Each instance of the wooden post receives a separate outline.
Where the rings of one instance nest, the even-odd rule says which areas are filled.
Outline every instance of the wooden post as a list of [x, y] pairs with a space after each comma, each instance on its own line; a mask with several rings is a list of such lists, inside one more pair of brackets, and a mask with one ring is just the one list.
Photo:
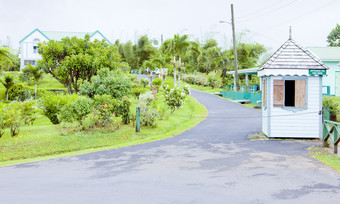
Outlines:
[[136, 110], [136, 132], [140, 132], [140, 107], [137, 107]]
[[232, 5], [231, 3], [231, 9], [232, 25], [233, 41], [234, 57], [235, 71], [234, 84], [236, 87], [236, 91], [239, 91], [238, 74], [237, 56], [236, 43], [235, 31], [234, 18], [233, 3]]

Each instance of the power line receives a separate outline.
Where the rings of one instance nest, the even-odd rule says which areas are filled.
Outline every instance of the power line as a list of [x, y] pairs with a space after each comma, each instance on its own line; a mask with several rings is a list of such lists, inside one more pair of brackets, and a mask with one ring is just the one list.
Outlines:
[[268, 8], [269, 8], [277, 4], [282, 2], [282, 0], [280, 0], [276, 2], [272, 4], [270, 4], [270, 5], [266, 7], [251, 13], [240, 17], [238, 18], [241, 19], [247, 17], [260, 12], [267, 9]]
[[288, 6], [298, 1], [299, 0], [295, 0], [288, 2], [288, 3], [281, 6], [275, 9], [263, 14], [253, 17], [243, 20], [240, 21], [247, 21], [252, 20], [256, 18], [264, 16], [274, 12]]
[[323, 5], [322, 6], [310, 11], [303, 14], [294, 18], [288, 20], [283, 22], [282, 23], [267, 27], [268, 28], [261, 29], [261, 31], [265, 31], [270, 29], [275, 28], [282, 25], [287, 23], [301, 18], [305, 16], [315, 12], [324, 8], [336, 2], [338, 0], [333, 0]]
[[282, 42], [278, 40], [270, 37], [266, 35], [260, 33], [250, 29], [243, 24], [241, 24], [241, 23], [237, 21], [236, 23], [240, 25], [246, 29], [260, 36], [262, 36], [270, 40], [277, 42]]

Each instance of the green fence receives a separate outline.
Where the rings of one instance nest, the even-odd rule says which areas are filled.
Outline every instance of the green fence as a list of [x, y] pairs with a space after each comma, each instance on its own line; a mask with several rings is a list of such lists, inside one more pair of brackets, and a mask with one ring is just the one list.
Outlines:
[[258, 92], [257, 92], [259, 87], [257, 85], [253, 86], [240, 86], [239, 92], [237, 92], [234, 85], [227, 85], [226, 89], [224, 91], [220, 91], [222, 97], [228, 98], [233, 100], [242, 101], [248, 101], [252, 104], [257, 105], [261, 105], [262, 95], [262, 93]]
[[323, 110], [323, 139], [322, 137], [323, 145], [324, 147], [328, 147], [328, 139], [331, 139], [333, 144], [334, 154], [338, 154], [338, 145], [340, 141], [340, 123], [339, 123], [332, 121], [329, 120], [330, 116], [329, 107], [324, 107]]

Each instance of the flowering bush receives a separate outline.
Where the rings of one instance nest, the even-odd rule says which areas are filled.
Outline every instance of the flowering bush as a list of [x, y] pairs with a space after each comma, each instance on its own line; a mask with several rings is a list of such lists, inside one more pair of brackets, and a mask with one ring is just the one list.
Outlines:
[[118, 108], [118, 112], [119, 114], [122, 118], [123, 123], [125, 124], [129, 124], [130, 122], [130, 112], [131, 100], [126, 96], [125, 96], [120, 100], [118, 100], [119, 103]]
[[157, 125], [156, 120], [159, 114], [157, 110], [150, 109], [148, 108], [144, 108], [146, 109], [142, 109], [140, 113], [140, 117], [141, 125], [143, 126], [147, 126], [156, 127]]
[[154, 100], [154, 96], [152, 92], [150, 90], [149, 92], [142, 94], [139, 96], [139, 107], [140, 105], [141, 109], [145, 109], [149, 106], [151, 105]]
[[[186, 98], [186, 97], [189, 93], [188, 91], [184, 91], [184, 89], [179, 87], [171, 87], [166, 85], [165, 87], [164, 85], [164, 92], [165, 100], [167, 104], [170, 108], [172, 113], [177, 109], [179, 109], [183, 104]], [[188, 89], [187, 87], [186, 89]]]

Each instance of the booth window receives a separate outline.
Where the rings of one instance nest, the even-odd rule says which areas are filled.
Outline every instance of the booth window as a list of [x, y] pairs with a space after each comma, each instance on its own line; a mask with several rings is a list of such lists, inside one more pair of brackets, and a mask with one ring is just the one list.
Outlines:
[[33, 46], [33, 52], [34, 54], [38, 53], [38, 46]]
[[273, 102], [273, 106], [276, 107], [293, 107], [302, 108], [306, 107], [306, 80], [274, 80], [274, 84], [273, 89], [274, 89]]

